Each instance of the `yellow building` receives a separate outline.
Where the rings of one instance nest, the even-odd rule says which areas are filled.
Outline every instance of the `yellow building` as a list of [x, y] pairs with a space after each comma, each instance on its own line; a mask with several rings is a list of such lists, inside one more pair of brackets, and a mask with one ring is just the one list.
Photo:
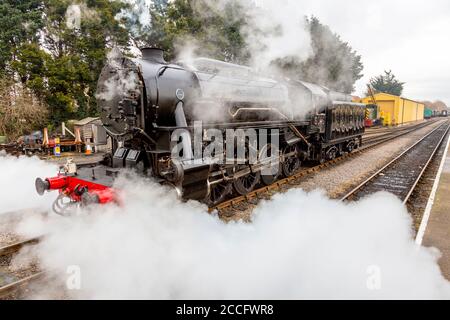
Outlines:
[[[383, 93], [377, 93], [375, 96], [376, 102], [379, 107], [379, 113], [384, 119], [384, 123], [387, 125], [395, 125], [424, 120], [424, 104], [413, 100], [389, 94]], [[372, 97], [365, 97], [360, 101], [365, 104], [369, 104], [374, 103]]]

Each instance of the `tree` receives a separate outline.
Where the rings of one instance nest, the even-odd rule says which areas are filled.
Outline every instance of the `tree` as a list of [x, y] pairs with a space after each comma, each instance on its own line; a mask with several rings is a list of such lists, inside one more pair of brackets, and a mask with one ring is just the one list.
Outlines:
[[448, 108], [446, 104], [442, 101], [441, 100], [437, 100], [433, 102], [426, 100], [425, 101], [421, 101], [425, 106], [425, 107], [436, 111], [440, 111], [447, 110]]
[[441, 111], [449, 109], [448, 108], [446, 104], [442, 101], [441, 100], [436, 100], [433, 104], [433, 108], [434, 106], [435, 110]]
[[[30, 16], [34, 18], [39, 17], [39, 23], [32, 24], [39, 28], [30, 28], [31, 32], [25, 33], [26, 25], [19, 23], [21, 19], [29, 18], [30, 13], [25, 14], [20, 10], [21, 6], [17, 6], [12, 9], [4, 5], [0, 8], [7, 8], [9, 13], [17, 15], [18, 23], [17, 31], [8, 38], [14, 45], [11, 56], [6, 58], [10, 73], [16, 77], [38, 97], [45, 100], [49, 109], [51, 122], [55, 124], [73, 117], [81, 117], [97, 114], [95, 95], [96, 83], [108, 51], [112, 46], [117, 45], [127, 48], [129, 41], [129, 32], [115, 17], [128, 6], [120, 1], [98, 0], [89, 0], [77, 3], [70, 0], [49, 0], [35, 1], [27, 0], [20, 3], [33, 2], [38, 12]], [[37, 34], [38, 30], [40, 35], [26, 39], [27, 34]], [[24, 13], [28, 11], [31, 5], [26, 6], [22, 4]], [[8, 46], [0, 44], [0, 48]]]
[[11, 62], [16, 61], [18, 52], [23, 44], [38, 43], [39, 34], [38, 32], [43, 26], [43, 5], [41, 0], [23, 0], [19, 1], [13, 0], [2, 0], [0, 3], [0, 76], [6, 76], [11, 77], [14, 73], [10, 66]]
[[[153, 0], [148, 12], [141, 12], [146, 8], [145, 0], [135, 0], [134, 7], [129, 1], [93, 0], [2, 0], [0, 6], [0, 79], [8, 77], [22, 86], [12, 86], [12, 91], [19, 87], [29, 90], [31, 94], [48, 108], [50, 121], [55, 124], [68, 119], [97, 114], [95, 94], [97, 81], [109, 49], [117, 45], [126, 51], [133, 42], [137, 46], [155, 46], [166, 50], [166, 58], [173, 59], [182, 50], [194, 43], [194, 54], [245, 65], [253, 57], [246, 42], [245, 30], [250, 25], [244, 3], [240, 0], [219, 1], [203, 0]], [[319, 83], [336, 90], [347, 92], [352, 91], [354, 82], [361, 77], [362, 66], [359, 55], [328, 28], [313, 17], [307, 20], [312, 36], [313, 55], [306, 61], [281, 60], [273, 62], [292, 78]]]
[[398, 81], [392, 71], [389, 71], [384, 71], [384, 74], [378, 76], [374, 78], [371, 78], [369, 82], [370, 86], [374, 89], [375, 93], [381, 92], [399, 96], [402, 94], [405, 82]]
[[184, 49], [190, 45], [195, 44], [194, 48], [196, 55], [202, 55], [230, 62], [239, 63], [247, 63], [249, 55], [244, 38], [241, 32], [241, 27], [245, 22], [245, 17], [242, 13], [242, 7], [239, 1], [230, 0], [225, 4], [223, 11], [217, 12], [213, 10], [207, 16], [196, 14], [194, 6], [207, 6], [207, 0], [176, 0], [169, 2], [166, 0], [158, 0], [153, 2], [150, 8], [151, 22], [151, 27], [149, 32], [137, 37], [140, 42], [148, 46], [159, 47], [165, 50], [167, 59], [173, 59], [179, 51]]
[[[73, 0], [46, 0], [46, 12], [47, 16], [45, 38], [45, 44], [52, 56], [48, 66], [48, 101], [53, 119], [57, 122], [65, 119], [69, 116], [82, 117], [97, 114], [96, 101], [94, 95], [96, 88], [96, 83], [108, 51], [112, 46], [117, 45], [126, 48], [129, 40], [129, 32], [115, 18], [117, 14], [127, 6], [121, 2], [105, 0], [87, 1], [74, 7]], [[71, 15], [74, 15], [75, 23], [67, 23]]]
[[32, 94], [31, 90], [26, 88], [21, 84], [8, 79], [0, 79], [0, 135], [6, 135], [11, 142], [23, 134], [28, 134], [37, 128], [41, 128], [46, 125], [48, 118], [48, 110], [44, 102]]
[[[146, 46], [163, 48], [166, 50], [171, 46], [166, 40], [166, 34], [164, 29], [167, 17], [167, 12], [168, 0], [153, 0], [150, 5], [150, 7], [147, 7], [145, 0], [135, 0], [135, 6], [129, 8], [122, 13], [122, 22], [130, 32], [131, 39], [136, 47], [142, 47]], [[147, 17], [143, 11], [148, 11], [148, 17], [149, 21], [144, 21], [144, 24], [141, 20]]]
[[[220, 13], [208, 8], [208, 15], [195, 13], [194, 6], [206, 6], [206, 0], [175, 0], [171, 2], [164, 0], [154, 1], [150, 9], [152, 20], [150, 33], [138, 39], [147, 45], [159, 47], [166, 51], [166, 57], [170, 59], [175, 57], [177, 48], [183, 49], [186, 44], [197, 43], [195, 54], [235, 63], [244, 64], [248, 62], [252, 54], [249, 50], [242, 31], [245, 27], [247, 22], [245, 12], [242, 7], [242, 3], [238, 1], [228, 1]], [[293, 79], [299, 79], [320, 84], [335, 90], [350, 93], [354, 90], [354, 83], [362, 77], [362, 71], [363, 67], [360, 56], [345, 42], [328, 27], [320, 23], [316, 17], [305, 18], [311, 35], [311, 45], [314, 53], [305, 61], [299, 61], [294, 57], [287, 57], [273, 61], [272, 65], [282, 70], [283, 74]]]
[[294, 79], [298, 79], [323, 85], [334, 90], [346, 93], [351, 93], [354, 89], [355, 82], [362, 77], [363, 65], [361, 61], [361, 56], [357, 54], [347, 42], [342, 41], [339, 35], [333, 33], [329, 27], [320, 23], [319, 19], [313, 16], [305, 20], [311, 36], [312, 55], [305, 61], [298, 61], [290, 56], [275, 62], [283, 69], [284, 73]]

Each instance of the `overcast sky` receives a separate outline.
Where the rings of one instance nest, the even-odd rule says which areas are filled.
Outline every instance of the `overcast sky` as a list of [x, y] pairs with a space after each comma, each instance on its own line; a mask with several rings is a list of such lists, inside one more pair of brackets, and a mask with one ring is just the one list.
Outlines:
[[412, 99], [443, 100], [450, 107], [450, 0], [444, 0], [316, 0], [305, 1], [305, 14], [314, 14], [324, 23], [328, 25], [355, 49], [362, 57], [364, 65], [364, 78], [358, 81], [355, 94], [360, 95], [365, 91], [365, 86], [369, 78], [378, 75], [386, 69], [392, 69], [393, 73], [402, 81], [406, 82], [403, 95]]
[[[369, 79], [380, 74], [385, 70], [391, 70], [401, 81], [406, 82], [403, 95], [408, 98], [420, 100], [443, 100], [450, 108], [450, 0], [287, 0], [300, 3], [304, 14], [317, 16], [323, 23], [328, 25], [355, 49], [361, 55], [364, 66], [364, 77], [356, 83], [355, 95], [363, 95], [366, 89], [366, 85]], [[276, 0], [252, 0], [258, 3]], [[149, 3], [153, 0], [143, 0]], [[126, 0], [132, 2], [137, 0]]]

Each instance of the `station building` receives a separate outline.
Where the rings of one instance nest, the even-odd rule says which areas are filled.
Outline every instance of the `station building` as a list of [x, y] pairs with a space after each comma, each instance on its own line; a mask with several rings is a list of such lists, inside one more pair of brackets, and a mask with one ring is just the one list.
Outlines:
[[[424, 119], [424, 110], [425, 106], [423, 103], [406, 98], [385, 93], [378, 93], [374, 95], [375, 97], [376, 103], [379, 107], [378, 116], [384, 119], [383, 123], [386, 125], [396, 125], [419, 121]], [[366, 97], [360, 100], [365, 104], [374, 104], [372, 97]]]

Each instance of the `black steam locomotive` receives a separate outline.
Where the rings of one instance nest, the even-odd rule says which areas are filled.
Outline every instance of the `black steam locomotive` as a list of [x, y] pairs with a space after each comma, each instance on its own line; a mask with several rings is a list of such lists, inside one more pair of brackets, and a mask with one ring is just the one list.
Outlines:
[[[75, 173], [68, 170], [54, 178], [37, 179], [36, 186], [39, 193], [53, 189], [58, 189], [73, 202], [108, 202], [114, 199], [114, 192], [109, 188], [118, 172], [123, 168], [133, 168], [143, 174], [152, 176], [174, 186], [184, 198], [204, 201], [209, 204], [218, 204], [231, 194], [245, 195], [259, 185], [272, 183], [282, 176], [291, 176], [299, 169], [304, 160], [327, 161], [359, 147], [364, 129], [364, 105], [351, 102], [350, 96], [329, 90], [322, 86], [295, 80], [277, 80], [256, 74], [251, 68], [205, 58], [198, 58], [171, 64], [164, 61], [162, 49], [146, 48], [142, 50], [142, 58], [128, 58], [115, 51], [108, 60], [98, 80], [97, 99], [104, 127], [112, 142], [112, 152], [103, 166]], [[206, 152], [213, 141], [210, 135], [211, 128], [216, 135], [222, 134], [225, 147]], [[258, 155], [267, 155], [270, 149], [270, 163]], [[256, 161], [249, 161], [250, 155], [256, 150]], [[263, 134], [268, 137], [263, 145], [259, 140]], [[237, 150], [239, 145], [244, 147], [244, 153]], [[252, 138], [256, 132], [257, 144]], [[174, 145], [179, 147], [175, 156]], [[218, 157], [228, 161], [217, 161]]]

